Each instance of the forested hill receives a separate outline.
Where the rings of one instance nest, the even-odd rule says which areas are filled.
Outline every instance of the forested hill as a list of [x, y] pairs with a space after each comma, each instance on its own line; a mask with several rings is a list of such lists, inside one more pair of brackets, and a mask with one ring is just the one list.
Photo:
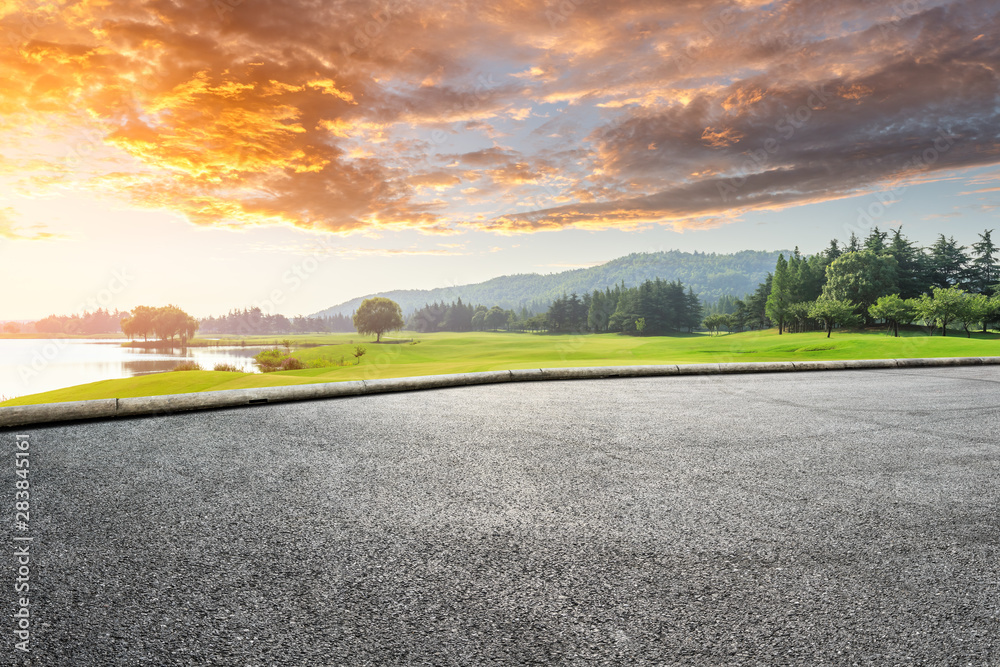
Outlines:
[[648, 279], [680, 280], [686, 287], [690, 286], [704, 303], [711, 303], [724, 295], [742, 296], [754, 290], [774, 268], [779, 252], [787, 251], [743, 251], [733, 254], [725, 254], [673, 251], [631, 254], [594, 267], [546, 275], [522, 274], [503, 276], [476, 284], [426, 290], [398, 290], [359, 297], [316, 313], [312, 317], [326, 317], [338, 314], [351, 315], [365, 297], [385, 296], [399, 303], [405, 315], [433, 302], [452, 302], [459, 298], [468, 303], [519, 310], [523, 307], [536, 311], [545, 310], [551, 301], [565, 294], [583, 294], [624, 282], [627, 287], [636, 286]]

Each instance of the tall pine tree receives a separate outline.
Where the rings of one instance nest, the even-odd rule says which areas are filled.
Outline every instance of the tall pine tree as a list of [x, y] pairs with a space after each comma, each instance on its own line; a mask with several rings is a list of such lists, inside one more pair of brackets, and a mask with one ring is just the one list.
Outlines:
[[997, 248], [990, 237], [994, 230], [985, 230], [979, 235], [980, 241], [972, 244], [972, 248], [975, 255], [971, 262], [970, 273], [970, 287], [977, 292], [989, 295], [993, 294], [996, 285], [1000, 280], [1000, 268], [997, 261]]
[[766, 302], [766, 313], [769, 318], [777, 323], [779, 335], [782, 333], [790, 304], [790, 280], [788, 274], [788, 263], [785, 259], [783, 254], [779, 254], [772, 281], [771, 290]]

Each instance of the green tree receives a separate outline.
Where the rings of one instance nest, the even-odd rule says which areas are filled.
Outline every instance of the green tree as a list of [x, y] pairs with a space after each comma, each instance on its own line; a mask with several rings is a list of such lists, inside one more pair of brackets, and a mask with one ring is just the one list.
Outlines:
[[729, 315], [729, 320], [728, 327], [729, 331], [741, 332], [748, 326], [749, 314], [745, 301], [740, 299], [735, 299], [735, 309], [733, 313]]
[[635, 329], [641, 336], [646, 327], [646, 323], [645, 318], [638, 318], [635, 322]]
[[714, 335], [724, 328], [728, 329], [729, 325], [730, 316], [722, 314], [713, 314], [706, 317], [703, 322], [703, 325]]
[[162, 340], [173, 340], [174, 336], [179, 336], [185, 344], [187, 333], [191, 328], [191, 317], [179, 308], [173, 305], [168, 306], [156, 309], [152, 322], [153, 329], [158, 338]]
[[799, 301], [811, 302], [818, 298], [821, 294], [825, 279], [825, 268], [828, 263], [824, 254], [817, 254], [810, 257], [800, 265], [798, 280]]
[[507, 315], [505, 311], [497, 306], [495, 306], [486, 313], [484, 322], [486, 327], [495, 331], [502, 326], [506, 324], [507, 320]]
[[918, 317], [932, 327], [940, 326], [942, 330], [942, 336], [946, 336], [948, 324], [954, 322], [962, 315], [966, 293], [961, 289], [957, 287], [944, 288], [934, 287], [931, 294], [925, 294], [915, 301], [915, 306]]
[[597, 290], [593, 292], [588, 313], [587, 325], [590, 330], [598, 333], [602, 333], [608, 331], [610, 318], [614, 313], [616, 309], [621, 288], [617, 286], [613, 292], [610, 288], [606, 288], [604, 292]]
[[892, 238], [885, 251], [896, 260], [899, 295], [904, 300], [918, 297], [927, 287], [927, 260], [922, 251], [902, 234], [902, 224], [892, 231]]
[[[688, 332], [692, 332], [698, 325], [701, 320], [704, 310], [700, 300], [691, 287], [689, 286], [684, 295], [683, 304], [683, 309], [678, 322], [681, 327], [687, 329]], [[680, 286], [679, 280], [677, 285]]]
[[448, 308], [445, 318], [444, 328], [449, 331], [456, 331], [461, 332], [471, 330], [471, 319], [473, 315], [473, 309], [464, 305], [461, 298], [460, 298]]
[[811, 328], [809, 311], [812, 302], [799, 301], [789, 305], [786, 314], [786, 321], [789, 331], [799, 333], [807, 331]]
[[356, 359], [356, 365], [360, 364], [360, 358], [365, 355], [367, 351], [364, 346], [358, 345], [352, 354]]
[[828, 339], [835, 325], [848, 326], [857, 322], [858, 318], [856, 314], [857, 304], [849, 301], [825, 297], [819, 297], [809, 308], [809, 316], [823, 322]]
[[882, 320], [888, 325], [890, 331], [897, 337], [899, 336], [898, 329], [900, 323], [907, 324], [913, 321], [916, 315], [912, 304], [903, 299], [898, 294], [881, 296], [868, 310], [871, 317]]
[[871, 251], [873, 254], [878, 255], [884, 254], [886, 250], [886, 242], [889, 232], [881, 232], [876, 225], [869, 233], [864, 242], [864, 249]]
[[769, 318], [766, 312], [766, 306], [767, 300], [771, 292], [773, 283], [773, 274], [769, 273], [764, 281], [760, 283], [755, 291], [744, 298], [744, 304], [746, 313], [745, 322], [746, 327], [750, 329], [764, 329], [770, 327], [772, 323]]
[[179, 332], [181, 339], [182, 345], [186, 345], [189, 339], [193, 338], [200, 325], [197, 319], [187, 315], [183, 330]]
[[150, 335], [154, 335], [164, 341], [180, 337], [182, 345], [186, 345], [189, 338], [192, 338], [199, 327], [199, 322], [177, 306], [171, 304], [164, 307], [139, 306], [134, 309], [131, 317], [125, 317], [120, 320], [120, 328], [131, 340], [140, 335], [147, 341]]
[[858, 252], [863, 249], [860, 241], [854, 232], [852, 231], [851, 235], [848, 242], [842, 251], [845, 253], [849, 253]]
[[472, 330], [479, 331], [484, 330], [486, 326], [485, 319], [487, 311], [485, 310], [478, 310], [474, 312], [471, 321]]
[[932, 287], [947, 288], [954, 286], [961, 286], [967, 281], [968, 275], [967, 270], [968, 258], [965, 252], [967, 246], [959, 246], [953, 237], [947, 239], [941, 233], [934, 244], [930, 249], [930, 266], [929, 279]]
[[779, 254], [771, 285], [771, 290], [766, 301], [766, 316], [778, 324], [778, 332], [780, 336], [783, 331], [788, 308], [791, 303], [791, 287], [788, 272], [788, 264], [783, 255]]
[[827, 264], [831, 263], [840, 256], [843, 252], [839, 246], [837, 239], [832, 239], [828, 247], [823, 253]]
[[970, 274], [970, 282], [973, 289], [980, 293], [991, 294], [996, 284], [1000, 279], [1000, 266], [997, 261], [997, 248], [990, 237], [994, 230], [985, 230], [979, 237], [979, 241], [971, 245], [975, 256], [971, 261]]
[[155, 334], [153, 320], [159, 309], [147, 306], [138, 306], [133, 309], [131, 317], [123, 318], [121, 322], [122, 330], [130, 339], [141, 335], [147, 342], [149, 335]]
[[988, 296], [984, 294], [970, 294], [965, 297], [955, 319], [963, 324], [963, 328], [969, 338], [971, 338], [971, 332], [970, 328], [982, 323], [984, 333], [986, 330], [986, 323], [992, 317], [994, 310], [994, 304]]
[[801, 266], [804, 262], [797, 245], [793, 252], [789, 257], [787, 261], [787, 291], [790, 304], [801, 300], [800, 292], [801, 294], [800, 275]]
[[895, 259], [889, 255], [879, 256], [867, 250], [856, 252], [846, 252], [826, 267], [827, 279], [822, 296], [829, 300], [840, 301], [849, 301], [855, 303], [863, 317], [868, 317], [868, 309], [876, 302], [879, 297], [897, 292], [897, 264]]
[[373, 334], [377, 336], [376, 343], [380, 342], [382, 336], [385, 332], [399, 330], [404, 326], [404, 322], [399, 304], [385, 297], [373, 297], [363, 301], [352, 317], [353, 323], [359, 334]]

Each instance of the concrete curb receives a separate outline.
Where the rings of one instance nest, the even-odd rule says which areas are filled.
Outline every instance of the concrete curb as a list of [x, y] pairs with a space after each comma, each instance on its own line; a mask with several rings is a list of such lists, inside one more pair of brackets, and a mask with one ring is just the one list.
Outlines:
[[0, 408], [0, 428], [81, 420], [168, 414], [179, 412], [396, 392], [510, 382], [672, 376], [899, 368], [910, 368], [1000, 365], [1000, 357], [957, 357], [948, 358], [886, 359], [830, 361], [740, 362], [734, 363], [528, 369], [338, 382], [115, 399], [104, 399]]

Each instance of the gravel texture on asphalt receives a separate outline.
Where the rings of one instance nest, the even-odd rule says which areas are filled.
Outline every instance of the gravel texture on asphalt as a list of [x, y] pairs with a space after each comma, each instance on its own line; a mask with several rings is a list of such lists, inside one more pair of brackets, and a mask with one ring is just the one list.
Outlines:
[[[15, 653], [11, 613], [4, 616], [2, 665], [290, 665], [761, 664], [1000, 665], [1000, 484], [1000, 367], [970, 367], [557, 382], [482, 386], [2, 431], [4, 495], [13, 520], [15, 432], [28, 433], [31, 445], [31, 654]], [[14, 610], [11, 529], [0, 578], [3, 609]]]

